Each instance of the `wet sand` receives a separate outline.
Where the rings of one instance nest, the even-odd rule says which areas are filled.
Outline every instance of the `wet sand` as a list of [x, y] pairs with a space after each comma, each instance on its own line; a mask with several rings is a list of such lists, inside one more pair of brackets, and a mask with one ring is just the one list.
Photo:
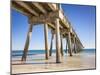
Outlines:
[[62, 63], [57, 64], [56, 61], [55, 57], [56, 58], [55, 54], [52, 54], [54, 55], [50, 57], [49, 60], [45, 60], [45, 56], [43, 54], [33, 55], [27, 57], [27, 61], [25, 62], [21, 62], [20, 59], [21, 61], [21, 57], [13, 57], [12, 60], [11, 65], [12, 63], [12, 74], [28, 73], [44, 72], [58, 71], [62, 71], [75, 70], [90, 69], [95, 69], [95, 55], [93, 54], [85, 54], [80, 53], [76, 54], [72, 54], [74, 55], [71, 57], [69, 55], [65, 55], [61, 57], [62, 59]]

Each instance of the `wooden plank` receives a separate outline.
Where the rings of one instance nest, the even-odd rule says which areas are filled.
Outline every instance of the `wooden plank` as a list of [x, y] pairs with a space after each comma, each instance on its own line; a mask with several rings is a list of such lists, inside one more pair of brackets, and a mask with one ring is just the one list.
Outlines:
[[52, 27], [50, 28], [54, 30], [55, 28], [54, 24], [50, 23], [47, 23], [49, 27]]
[[48, 3], [47, 5], [49, 6], [52, 11], [56, 11], [56, 4], [54, 4]]
[[33, 6], [34, 4], [36, 8], [37, 7], [42, 13], [46, 14], [47, 12], [43, 7], [43, 6], [38, 3], [33, 3], [32, 1]]
[[18, 4], [17, 6], [15, 2], [14, 4], [13, 0], [11, 5], [12, 9], [14, 9], [24, 15], [29, 16], [33, 16], [31, 14], [26, 12], [25, 10], [20, 7], [18, 7]]
[[49, 23], [54, 23], [54, 21], [57, 17], [58, 18], [56, 13], [58, 12], [49, 12], [47, 16], [47, 14], [42, 14], [38, 16], [32, 16], [30, 19], [31, 22], [34, 23], [46, 23], [44, 22]]
[[25, 3], [21, 1], [16, 1], [17, 5], [18, 4], [29, 11], [30, 12], [36, 16], [38, 16], [37, 12], [32, 9]]

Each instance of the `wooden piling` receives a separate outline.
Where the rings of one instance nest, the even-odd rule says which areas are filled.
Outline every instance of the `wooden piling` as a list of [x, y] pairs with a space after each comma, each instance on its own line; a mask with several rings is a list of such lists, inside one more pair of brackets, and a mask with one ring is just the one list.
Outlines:
[[72, 47], [71, 42], [71, 36], [69, 31], [68, 33], [68, 48], [70, 56], [72, 56], [72, 48], [71, 45]]
[[55, 22], [56, 26], [56, 63], [60, 63], [61, 61], [61, 54], [60, 51], [61, 53], [60, 48], [60, 27], [59, 29], [60, 26], [58, 17]]
[[76, 38], [74, 36], [73, 40], [74, 44], [74, 50], [73, 48], [75, 54], [76, 52]]
[[64, 36], [60, 35], [61, 45], [61, 54], [63, 57], [63, 37]]
[[66, 55], [68, 50], [67, 49], [67, 42], [68, 44], [67, 39], [66, 37]]
[[28, 33], [27, 34], [26, 42], [25, 45], [22, 57], [22, 61], [26, 61], [27, 54], [28, 50], [31, 37], [32, 31], [32, 27], [34, 27], [30, 24]]
[[48, 59], [49, 58], [49, 54], [48, 43], [48, 25], [46, 24], [44, 24], [44, 29], [45, 41], [45, 58]]
[[52, 33], [51, 42], [50, 47], [50, 51], [49, 49], [50, 53], [49, 51], [49, 56], [53, 55], [52, 54], [52, 49], [53, 43], [54, 33]]

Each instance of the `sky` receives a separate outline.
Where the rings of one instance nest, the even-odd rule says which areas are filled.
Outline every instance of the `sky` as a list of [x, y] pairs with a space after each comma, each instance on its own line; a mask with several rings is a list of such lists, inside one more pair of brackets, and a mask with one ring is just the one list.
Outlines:
[[[96, 17], [95, 19], [96, 10], [95, 6], [77, 5], [65, 4], [61, 4], [63, 10], [65, 15], [71, 23], [71, 24], [76, 32], [84, 47], [87, 48], [95, 48], [95, 23], [96, 25], [95, 21]], [[24, 47], [26, 40], [29, 24], [28, 25], [28, 20], [27, 16], [24, 15], [20, 13], [15, 10], [11, 9], [12, 13], [11, 11], [11, 18], [12, 34], [12, 50], [23, 50], [24, 48]], [[33, 50], [33, 49], [37, 50], [44, 49], [45, 47], [44, 40], [45, 42], [44, 37], [44, 26], [43, 24], [39, 25], [41, 24], [33, 26], [33, 30], [31, 39], [29, 47], [29, 50]], [[49, 28], [48, 32], [48, 36], [49, 46], [50, 48], [51, 35], [51, 31]], [[65, 48], [66, 44], [66, 42], [64, 38], [63, 40], [63, 48]], [[53, 45], [53, 49], [55, 49], [55, 38], [54, 36]]]

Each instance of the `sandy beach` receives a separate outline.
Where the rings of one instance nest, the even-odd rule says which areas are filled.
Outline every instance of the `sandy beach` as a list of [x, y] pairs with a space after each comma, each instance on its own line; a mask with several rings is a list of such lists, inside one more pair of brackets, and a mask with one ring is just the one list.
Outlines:
[[95, 69], [95, 55], [87, 54], [85, 55], [81, 53], [77, 53], [79, 54], [73, 54], [73, 56], [71, 57], [68, 55], [66, 55], [62, 56], [62, 63], [57, 64], [55, 61], [56, 61], [55, 56], [55, 54], [52, 54], [54, 55], [50, 57], [49, 60], [45, 60], [45, 58], [44, 54], [42, 54], [32, 55], [27, 57], [27, 61], [25, 62], [21, 62], [20, 59], [21, 61], [21, 57], [16, 57], [12, 58], [12, 63], [11, 61], [12, 67], [11, 65], [12, 69], [12, 74], [28, 73], [44, 72], [58, 71], [62, 71], [75, 70], [90, 69]]

